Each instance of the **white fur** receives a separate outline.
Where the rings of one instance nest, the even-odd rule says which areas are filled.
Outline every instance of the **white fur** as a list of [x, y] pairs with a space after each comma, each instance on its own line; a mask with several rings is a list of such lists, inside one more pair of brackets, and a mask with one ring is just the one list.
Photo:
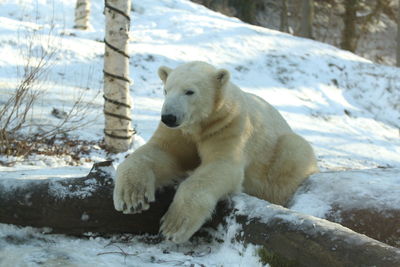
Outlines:
[[177, 121], [179, 124], [181, 123], [186, 119], [187, 113], [189, 110], [190, 103], [188, 98], [193, 98], [190, 96], [188, 96], [181, 92], [172, 92], [167, 95], [166, 96], [162, 109], [161, 114], [172, 114], [176, 116], [177, 117]]
[[[149, 142], [130, 155], [117, 169], [117, 178], [114, 193], [114, 204], [116, 209], [125, 213], [140, 212], [149, 208], [149, 202], [154, 201], [154, 190], [184, 176], [190, 171], [190, 176], [181, 183], [169, 209], [162, 219], [161, 232], [168, 238], [178, 243], [188, 240], [211, 215], [218, 200], [233, 192], [243, 191], [271, 202], [284, 205], [307, 176], [318, 170], [314, 153], [308, 142], [293, 132], [277, 110], [259, 97], [242, 91], [229, 81], [230, 76], [228, 70], [218, 70], [205, 62], [191, 62], [173, 70], [164, 66], [159, 69], [159, 75], [165, 86], [166, 96], [162, 114], [175, 114], [179, 125], [175, 128], [169, 128], [161, 122]], [[191, 95], [184, 94], [189, 89], [195, 93]]]

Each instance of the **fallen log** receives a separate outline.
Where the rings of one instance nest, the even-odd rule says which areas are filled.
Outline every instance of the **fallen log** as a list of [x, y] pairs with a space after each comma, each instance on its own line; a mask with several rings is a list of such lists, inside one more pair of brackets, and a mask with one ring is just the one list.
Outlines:
[[[114, 210], [112, 199], [113, 180], [110, 174], [111, 162], [104, 162], [95, 165], [88, 176], [80, 178], [32, 180], [0, 179], [0, 223], [15, 224], [15, 225], [51, 228], [52, 233], [60, 233], [80, 236], [90, 232], [102, 235], [121, 233], [141, 234], [145, 233], [154, 234], [158, 233], [160, 219], [166, 211], [173, 198], [175, 190], [171, 188], [167, 188], [157, 193], [157, 201], [151, 205], [149, 210], [140, 214], [130, 215], [125, 215]], [[220, 202], [211, 221], [213, 225], [224, 222], [228, 228], [239, 224], [242, 228], [237, 234], [237, 239], [244, 242], [262, 246], [262, 253], [267, 261], [282, 265], [293, 264], [293, 266], [400, 266], [400, 250], [363, 235], [357, 233], [336, 223], [291, 211], [280, 206], [274, 205], [244, 194], [240, 194], [229, 200]]]
[[160, 201], [154, 202], [150, 211], [139, 214], [126, 215], [116, 211], [113, 206], [112, 193], [114, 183], [111, 174], [113, 168], [111, 162], [102, 162], [94, 165], [87, 177], [60, 179], [40, 179], [30, 180], [4, 179], [0, 180], [0, 222], [10, 224], [42, 228], [46, 227], [52, 229], [52, 233], [57, 233], [80, 236], [89, 233], [107, 234], [124, 233], [141, 234], [145, 233], [156, 234], [159, 230], [159, 220], [167, 210], [174, 194], [173, 188], [168, 188], [158, 193], [157, 197]]
[[400, 266], [400, 249], [391, 246], [355, 232], [336, 223], [291, 211], [282, 207], [248, 196], [238, 196], [233, 199], [237, 209], [234, 213], [236, 219], [242, 226], [242, 234], [239, 238], [248, 243], [262, 246], [269, 261], [276, 261], [277, 266]]
[[400, 248], [400, 168], [392, 167], [381, 167], [377, 168], [357, 170], [333, 171], [321, 172], [310, 177], [297, 191], [294, 198], [289, 204], [290, 209], [303, 213], [317, 216], [338, 223], [355, 231], [366, 235], [389, 245]]

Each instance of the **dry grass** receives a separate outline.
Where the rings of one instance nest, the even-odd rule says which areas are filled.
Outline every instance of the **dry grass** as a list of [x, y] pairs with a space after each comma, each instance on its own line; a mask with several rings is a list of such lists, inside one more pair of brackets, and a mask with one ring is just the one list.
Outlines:
[[[62, 112], [62, 117], [52, 113], [58, 119], [46, 124], [39, 124], [38, 120], [33, 119], [35, 109], [39, 100], [44, 100], [45, 94], [43, 88], [47, 81], [51, 68], [55, 63], [54, 59], [57, 53], [56, 47], [60, 47], [59, 44], [54, 45], [55, 39], [51, 28], [47, 35], [39, 34], [37, 30], [26, 30], [22, 39], [20, 37], [21, 46], [20, 54], [24, 61], [23, 67], [17, 68], [17, 74], [20, 78], [18, 83], [11, 95], [2, 103], [0, 103], [0, 155], [13, 156], [27, 156], [34, 153], [39, 154], [57, 155], [66, 154], [73, 156], [77, 153], [72, 147], [77, 147], [71, 143], [78, 143], [85, 146], [94, 143], [80, 140], [71, 141], [67, 137], [67, 133], [88, 125], [94, 121], [88, 121], [90, 105], [98, 95], [88, 101], [83, 90], [77, 97], [71, 107], [67, 110]], [[79, 153], [83, 153], [82, 149]]]

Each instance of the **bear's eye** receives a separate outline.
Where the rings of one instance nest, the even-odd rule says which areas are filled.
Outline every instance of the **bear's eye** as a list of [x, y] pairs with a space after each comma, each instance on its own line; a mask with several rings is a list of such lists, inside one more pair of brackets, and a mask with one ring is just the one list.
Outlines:
[[167, 92], [164, 88], [163, 94], [164, 92], [164, 95], [167, 95]]
[[185, 93], [185, 95], [193, 95], [194, 93], [194, 91], [190, 90], [186, 90]]

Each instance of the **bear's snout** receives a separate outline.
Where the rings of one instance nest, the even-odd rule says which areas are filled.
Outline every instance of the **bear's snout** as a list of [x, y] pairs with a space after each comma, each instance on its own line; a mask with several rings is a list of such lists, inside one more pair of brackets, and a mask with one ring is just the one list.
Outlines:
[[171, 114], [166, 114], [168, 115], [162, 115], [161, 117], [161, 121], [167, 126], [172, 128], [175, 127], [179, 126], [179, 124], [177, 124], [177, 118], [176, 116]]

